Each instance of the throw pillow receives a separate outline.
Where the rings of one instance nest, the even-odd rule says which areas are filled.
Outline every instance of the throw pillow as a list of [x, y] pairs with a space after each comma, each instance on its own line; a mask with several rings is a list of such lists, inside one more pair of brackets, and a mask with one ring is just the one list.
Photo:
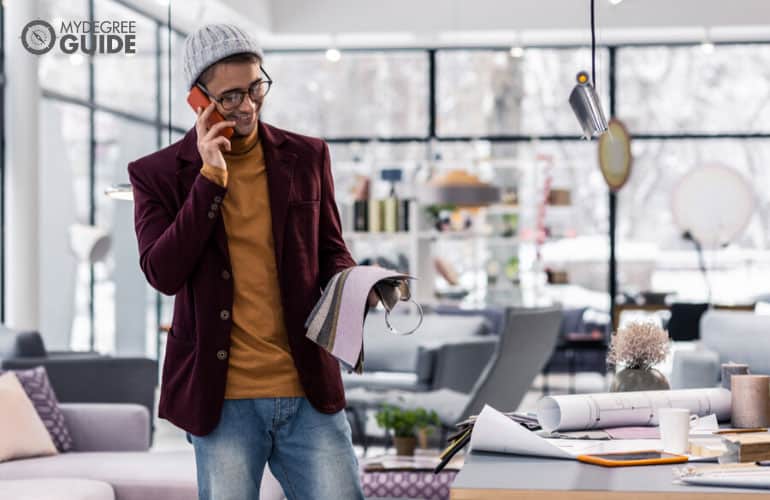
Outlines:
[[0, 375], [0, 436], [0, 463], [7, 460], [57, 454], [57, 450], [48, 432], [15, 374], [10, 372]]
[[26, 370], [13, 370], [22, 386], [49, 433], [58, 451], [63, 452], [72, 450], [72, 439], [66, 424], [64, 416], [61, 410], [56, 396], [50, 383], [45, 367], [40, 366], [35, 368]]

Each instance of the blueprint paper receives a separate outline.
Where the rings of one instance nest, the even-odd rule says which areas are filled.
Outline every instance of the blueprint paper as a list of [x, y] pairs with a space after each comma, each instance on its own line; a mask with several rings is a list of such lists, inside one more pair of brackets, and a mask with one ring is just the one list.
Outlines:
[[582, 454], [592, 454], [628, 452], [657, 449], [661, 449], [661, 441], [657, 439], [604, 440], [554, 439], [542, 438], [493, 408], [485, 405], [474, 424], [470, 441], [471, 450], [554, 458], [573, 459]]
[[680, 390], [604, 393], [577, 395], [549, 396], [541, 399], [538, 403], [537, 411], [539, 424], [546, 431], [566, 431], [610, 428], [616, 427], [657, 425], [657, 408], [686, 408], [693, 414], [703, 417], [713, 413], [719, 421], [729, 420], [731, 415], [731, 392], [722, 388], [712, 389], [686, 389]]
[[518, 454], [570, 459], [574, 456], [533, 433], [500, 412], [486, 404], [474, 424], [470, 441], [470, 449], [513, 454]]

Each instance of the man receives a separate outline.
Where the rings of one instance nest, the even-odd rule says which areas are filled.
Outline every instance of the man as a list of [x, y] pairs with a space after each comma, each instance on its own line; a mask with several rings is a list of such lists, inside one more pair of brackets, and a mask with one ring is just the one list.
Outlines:
[[[185, 42], [184, 69], [188, 88], [199, 87], [213, 102], [204, 109], [198, 109], [196, 124], [180, 141], [128, 165], [135, 201], [135, 223], [141, 267], [152, 287], [175, 297], [174, 316], [168, 335], [158, 414], [187, 431], [195, 449], [200, 499], [257, 499], [264, 467], [267, 462], [289, 499], [363, 499], [352, 444], [338, 362], [305, 336], [304, 322], [332, 275], [355, 264], [344, 244], [335, 200], [328, 147], [323, 141], [278, 129], [259, 120], [259, 112], [272, 82], [262, 67], [263, 55], [254, 38], [232, 25], [207, 25], [191, 34]], [[215, 109], [226, 119], [208, 128], [208, 119]], [[230, 140], [218, 134], [225, 127], [235, 128]]]

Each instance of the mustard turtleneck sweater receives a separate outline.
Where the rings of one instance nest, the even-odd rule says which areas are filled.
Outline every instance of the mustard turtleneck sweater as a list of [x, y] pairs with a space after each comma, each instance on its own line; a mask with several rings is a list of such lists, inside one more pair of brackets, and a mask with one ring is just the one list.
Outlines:
[[275, 256], [266, 168], [257, 125], [249, 136], [232, 137], [231, 151], [223, 153], [228, 170], [204, 164], [200, 171], [202, 175], [227, 189], [221, 208], [226, 231], [231, 264], [234, 296], [232, 316], [231, 344], [225, 398], [232, 399], [270, 397], [295, 397], [304, 395], [290, 351], [283, 315]]

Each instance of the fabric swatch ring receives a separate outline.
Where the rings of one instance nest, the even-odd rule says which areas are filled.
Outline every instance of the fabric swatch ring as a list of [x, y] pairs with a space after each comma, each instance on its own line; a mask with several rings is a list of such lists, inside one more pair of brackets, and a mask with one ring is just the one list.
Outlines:
[[419, 315], [419, 319], [416, 325], [411, 329], [405, 332], [402, 332], [393, 327], [390, 321], [390, 313], [392, 309], [385, 308], [385, 321], [386, 325], [391, 333], [398, 335], [410, 335], [417, 331], [423, 322], [424, 316], [423, 310], [420, 304], [413, 299], [414, 298], [409, 297], [408, 302], [412, 303], [417, 307], [417, 311]]

